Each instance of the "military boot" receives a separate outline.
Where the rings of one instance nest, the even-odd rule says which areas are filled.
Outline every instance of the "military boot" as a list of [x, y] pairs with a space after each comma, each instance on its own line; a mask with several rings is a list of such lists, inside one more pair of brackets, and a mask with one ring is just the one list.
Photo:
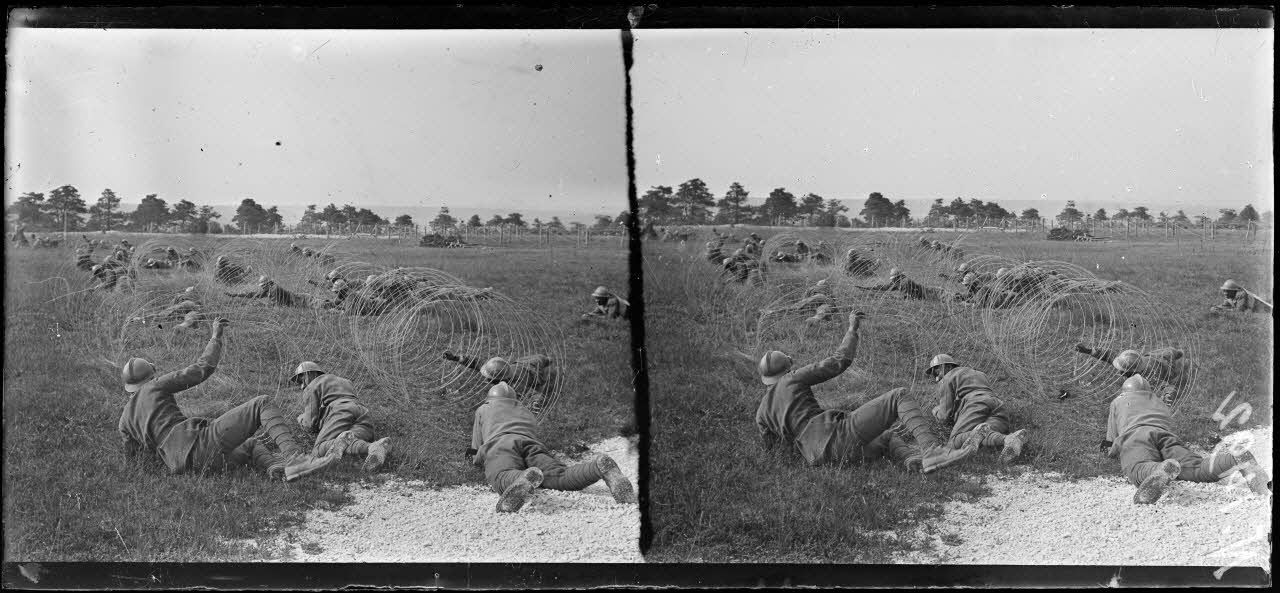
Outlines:
[[1027, 442], [1026, 429], [1021, 429], [1004, 437], [1004, 445], [998, 461], [1003, 464], [1007, 464], [1020, 457], [1023, 447]]
[[538, 467], [530, 467], [523, 472], [520, 477], [503, 492], [496, 506], [497, 512], [515, 512], [521, 509], [534, 490], [541, 485], [543, 478], [543, 472]]
[[636, 497], [633, 486], [626, 476], [622, 473], [615, 461], [609, 455], [599, 455], [595, 461], [597, 467], [603, 475], [604, 480], [616, 503], [636, 503]]
[[389, 441], [389, 437], [385, 437], [370, 444], [364, 461], [362, 467], [363, 471], [367, 472], [371, 472], [375, 471], [385, 463], [387, 457], [391, 450], [391, 445]]
[[1158, 468], [1139, 485], [1133, 498], [1134, 504], [1152, 504], [1157, 502], [1170, 482], [1179, 475], [1181, 468], [1180, 463], [1172, 458], [1162, 462]]
[[927, 474], [952, 465], [972, 456], [977, 450], [976, 446], [967, 442], [965, 447], [957, 449], [936, 445], [925, 450], [922, 456], [922, 472]]

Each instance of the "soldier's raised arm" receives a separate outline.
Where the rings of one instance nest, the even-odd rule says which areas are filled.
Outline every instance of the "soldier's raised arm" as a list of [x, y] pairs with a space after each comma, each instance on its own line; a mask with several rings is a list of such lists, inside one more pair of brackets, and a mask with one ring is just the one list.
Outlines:
[[218, 318], [214, 323], [210, 339], [201, 355], [195, 363], [181, 370], [168, 373], [156, 379], [157, 386], [169, 393], [175, 393], [195, 386], [201, 383], [214, 373], [220, 360], [222, 349], [223, 328], [231, 322], [224, 318]]
[[818, 362], [809, 364], [794, 371], [795, 381], [812, 386], [829, 380], [844, 372], [850, 366], [855, 355], [859, 338], [858, 333], [861, 321], [866, 317], [862, 311], [855, 311], [850, 314], [848, 328], [840, 344], [832, 355]]

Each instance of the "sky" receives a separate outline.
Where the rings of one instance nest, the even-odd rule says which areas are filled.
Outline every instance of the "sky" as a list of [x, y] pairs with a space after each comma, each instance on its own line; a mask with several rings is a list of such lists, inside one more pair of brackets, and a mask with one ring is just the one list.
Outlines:
[[775, 187], [785, 187], [798, 197], [810, 192], [845, 201], [855, 215], [871, 191], [893, 200], [905, 199], [915, 215], [923, 215], [934, 198], [974, 198], [1055, 214], [1071, 199], [1083, 209], [1147, 206], [1153, 211], [1184, 209], [1190, 215], [1253, 203], [1260, 210], [1273, 209], [1272, 98], [1274, 37], [1271, 30], [998, 29], [986, 30], [640, 30], [636, 32], [633, 90], [635, 98], [637, 179], [639, 191], [701, 177], [719, 198], [735, 180], [761, 200]]
[[432, 212], [444, 204], [456, 213], [556, 212], [589, 222], [594, 212], [615, 215], [626, 208], [625, 113], [621, 49], [618, 31], [438, 31], [10, 29], [8, 44], [5, 169], [5, 203], [27, 192], [45, 192], [67, 183], [76, 186], [89, 205], [108, 187], [129, 204], [152, 192], [172, 203], [184, 198], [199, 204], [234, 205], [247, 197], [297, 217], [307, 204], [350, 203], [392, 217], [403, 207]]

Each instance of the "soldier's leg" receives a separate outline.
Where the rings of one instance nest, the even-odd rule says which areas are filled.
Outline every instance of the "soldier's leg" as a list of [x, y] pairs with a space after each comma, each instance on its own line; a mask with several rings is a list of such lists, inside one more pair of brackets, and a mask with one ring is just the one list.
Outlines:
[[1139, 485], [1157, 470], [1164, 458], [1158, 445], [1159, 435], [1159, 430], [1144, 427], [1136, 430], [1125, 442], [1120, 451], [1119, 457], [1123, 474], [1133, 485]]
[[517, 480], [528, 466], [522, 453], [521, 439], [509, 435], [500, 437], [486, 453], [484, 460], [484, 468], [486, 480], [497, 493], [501, 494]]
[[[895, 430], [889, 429], [862, 447], [863, 462], [871, 461], [881, 458], [887, 458], [895, 464], [902, 465], [914, 471], [920, 471], [920, 462], [919, 449], [909, 445]], [[911, 462], [914, 456], [915, 464]]]
[[[962, 448], [970, 437], [978, 437], [978, 447], [995, 448], [1004, 448], [1005, 435], [1009, 432], [1009, 421], [1000, 408], [1002, 407], [998, 401], [993, 402], [985, 398], [971, 398], [966, 399], [957, 414], [955, 423], [948, 442], [952, 448]], [[975, 435], [971, 432], [984, 425], [988, 429], [982, 429], [980, 435]]]
[[901, 422], [921, 447], [926, 449], [938, 445], [938, 441], [932, 431], [928, 421], [915, 402], [907, 394], [905, 388], [895, 388], [862, 405], [848, 414], [857, 437], [866, 444], [891, 428], [897, 422]]
[[330, 404], [321, 422], [313, 453], [318, 456], [327, 455], [331, 447], [343, 433], [351, 431], [353, 439], [340, 454], [361, 456], [365, 455], [374, 436], [373, 427], [368, 417], [368, 410], [363, 405], [353, 402]]
[[538, 467], [542, 472], [544, 477], [542, 484], [543, 488], [566, 491], [574, 491], [581, 490], [604, 478], [603, 472], [599, 469], [594, 461], [577, 463], [571, 466], [567, 466], [555, 458], [539, 443], [530, 443], [524, 452], [526, 462], [529, 466]]
[[1160, 450], [1161, 457], [1165, 459], [1176, 459], [1180, 465], [1180, 471], [1176, 479], [1194, 482], [1215, 482], [1224, 477], [1237, 465], [1237, 461], [1228, 451], [1222, 450], [1208, 457], [1195, 453], [1185, 446], [1175, 435], [1166, 432], [1159, 435], [1155, 443]]

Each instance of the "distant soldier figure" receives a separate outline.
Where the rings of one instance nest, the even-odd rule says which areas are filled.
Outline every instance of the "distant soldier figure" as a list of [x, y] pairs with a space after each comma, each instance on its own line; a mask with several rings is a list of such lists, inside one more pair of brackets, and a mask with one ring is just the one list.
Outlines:
[[485, 360], [469, 355], [458, 355], [446, 350], [442, 355], [444, 359], [466, 367], [477, 372], [492, 385], [505, 381], [536, 414], [553, 393], [557, 380], [557, 374], [552, 359], [542, 354], [534, 354], [510, 360], [500, 357], [493, 357]]
[[199, 270], [201, 267], [199, 260], [199, 254], [196, 249], [193, 247], [187, 249], [180, 258], [177, 265], [181, 268], [193, 271]]
[[798, 253], [787, 253], [781, 250], [776, 250], [772, 259], [776, 262], [781, 263], [800, 263], [803, 259]]
[[971, 446], [1000, 449], [999, 462], [1006, 465], [1020, 456], [1027, 439], [1025, 428], [1009, 434], [1010, 420], [1001, 400], [995, 396], [985, 373], [966, 366], [961, 366], [948, 354], [939, 354], [932, 359], [926, 373], [937, 385], [936, 391], [939, 403], [932, 410], [933, 416], [941, 423], [953, 425], [949, 440], [949, 446], [959, 449]]
[[166, 260], [159, 260], [148, 257], [143, 261], [142, 267], [148, 269], [169, 269], [173, 267], [173, 262]]
[[264, 275], [259, 277], [257, 287], [246, 291], [236, 293], [226, 292], [227, 296], [234, 298], [268, 299], [275, 305], [287, 307], [312, 307], [312, 301], [310, 296], [291, 292], [277, 285], [274, 281]]
[[85, 249], [83, 248], [77, 248], [76, 253], [76, 268], [87, 271], [91, 270], [95, 264], [93, 263], [92, 248]]
[[962, 281], [966, 274], [972, 271], [971, 266], [967, 263], [961, 263], [957, 265], [954, 271], [954, 275], [947, 273], [939, 273], [939, 277], [948, 280]]
[[737, 282], [745, 282], [750, 278], [752, 270], [758, 266], [758, 262], [745, 251], [747, 250], [739, 248], [735, 250], [731, 255], [722, 262], [723, 269], [730, 279]]
[[978, 307], [999, 308], [1010, 306], [1019, 300], [1019, 296], [1010, 291], [1001, 289], [999, 284], [995, 283], [995, 278], [992, 274], [968, 271], [960, 282], [969, 291], [960, 298]]
[[[129, 395], [118, 424], [127, 458], [135, 458], [140, 451], [155, 451], [173, 474], [210, 470], [253, 464], [271, 476], [282, 475], [288, 482], [324, 469], [337, 461], [337, 457], [319, 458], [304, 454], [294, 439], [285, 419], [265, 395], [254, 398], [215, 419], [186, 417], [176, 403], [175, 394], [202, 383], [216, 370], [222, 351], [223, 328], [229, 321], [219, 318], [214, 324], [211, 337], [202, 354], [192, 366], [159, 376], [155, 364], [140, 358], [130, 358], [122, 368], [122, 380]], [[275, 455], [253, 436], [261, 428], [265, 429], [265, 436], [277, 445], [281, 454]]]
[[869, 287], [857, 286], [858, 289], [877, 291], [897, 291], [907, 298], [917, 300], [941, 300], [940, 290], [932, 287], [925, 287], [909, 279], [897, 268], [892, 268], [890, 272], [888, 282]]
[[357, 400], [353, 383], [348, 379], [326, 372], [316, 362], [304, 361], [298, 365], [290, 381], [302, 390], [300, 401], [302, 412], [297, 418], [298, 424], [307, 430], [318, 432], [312, 455], [320, 457], [351, 455], [364, 458], [362, 469], [367, 472], [375, 471], [384, 464], [391, 450], [390, 437], [374, 440], [374, 428], [367, 408]]
[[[366, 295], [363, 291], [352, 287], [350, 282], [340, 278], [332, 285], [331, 292], [335, 295], [335, 299], [325, 302], [321, 308], [334, 309], [339, 309], [350, 314], [361, 315], [380, 315], [390, 309], [390, 303], [378, 298]], [[363, 280], [357, 280], [362, 287]]]
[[515, 391], [503, 381], [489, 389], [485, 402], [475, 411], [471, 443], [466, 453], [473, 456], [473, 464], [483, 467], [487, 482], [500, 496], [496, 506], [497, 512], [516, 512], [522, 507], [535, 489], [539, 487], [565, 491], [581, 490], [603, 479], [606, 483], [615, 501], [619, 503], [634, 503], [635, 499], [633, 486], [611, 457], [601, 454], [593, 460], [568, 466], [554, 458], [537, 437], [537, 420], [534, 414], [517, 400]]
[[723, 261], [722, 241], [708, 241], [706, 244], [705, 256], [708, 261], [718, 264]]
[[95, 290], [112, 290], [116, 287], [121, 275], [116, 268], [107, 266], [102, 264], [98, 264], [91, 267], [90, 271], [96, 283], [92, 288]]
[[603, 286], [598, 286], [591, 295], [595, 302], [595, 306], [590, 312], [583, 314], [583, 318], [600, 317], [608, 319], [630, 319], [629, 302]]
[[844, 270], [847, 275], [854, 276], [869, 276], [873, 274], [876, 268], [875, 262], [869, 258], [863, 256], [854, 249], [850, 248], [845, 255], [844, 266]]
[[816, 245], [811, 257], [814, 262], [819, 265], [825, 265], [831, 263], [831, 256], [828, 255], [828, 244], [823, 240], [819, 240]]
[[290, 247], [289, 254], [296, 256], [304, 256], [302, 249], [298, 247], [297, 243], [290, 243]]
[[1122, 472], [1137, 488], [1133, 498], [1135, 504], [1153, 504], [1159, 499], [1170, 482], [1175, 479], [1196, 482], [1216, 482], [1237, 468], [1242, 470], [1252, 490], [1259, 494], [1267, 492], [1267, 477], [1254, 458], [1247, 450], [1239, 455], [1224, 450], [1207, 457], [1191, 451], [1171, 431], [1172, 420], [1169, 408], [1155, 396], [1147, 381], [1140, 374], [1129, 377], [1124, 383], [1119, 394], [1110, 404], [1105, 440], [1100, 445], [1110, 458], [1119, 458]]
[[763, 241], [757, 233], [750, 233], [749, 237], [744, 242], [743, 252], [749, 256], [758, 256], [762, 254]]
[[1109, 349], [1087, 346], [1082, 343], [1076, 343], [1075, 350], [1080, 353], [1086, 354], [1110, 364], [1127, 378], [1140, 374], [1150, 383], [1158, 387], [1158, 395], [1164, 404], [1172, 408], [1177, 401], [1188, 389], [1191, 376], [1191, 364], [1183, 351], [1172, 347], [1159, 348], [1144, 353], [1134, 350], [1125, 350], [1118, 353]]
[[191, 286], [173, 297], [172, 304], [155, 314], [138, 316], [131, 319], [131, 321], [145, 324], [155, 322], [158, 329], [164, 329], [164, 323], [176, 319], [183, 319], [182, 323], [176, 326], [176, 329], [184, 330], [197, 328], [203, 316], [201, 312], [202, 307], [195, 292], [195, 287]]
[[805, 320], [806, 326], [813, 326], [834, 317], [836, 306], [835, 302], [831, 295], [827, 284], [827, 280], [823, 279], [806, 289], [801, 298], [798, 302], [773, 309], [763, 310], [761, 313], [763, 317], [781, 313], [799, 312], [801, 313], [813, 311], [813, 315]]
[[[903, 388], [896, 388], [851, 411], [823, 409], [815, 398], [811, 387], [835, 378], [849, 368], [856, 353], [860, 323], [866, 317], [860, 311], [849, 315], [849, 326], [843, 339], [833, 355], [821, 361], [793, 370], [792, 358], [779, 351], [770, 351], [760, 359], [757, 369], [766, 388], [757, 410], [755, 420], [765, 448], [770, 450], [779, 442], [795, 447], [809, 465], [854, 463], [886, 456], [912, 470], [929, 473], [960, 461], [975, 452], [976, 448], [953, 449], [941, 446], [933, 434], [927, 419]], [[915, 439], [919, 448], [912, 450], [890, 429], [899, 421]]]
[[802, 259], [808, 259], [812, 252], [811, 248], [802, 240], [797, 240], [795, 250], [796, 255]]
[[1211, 307], [1211, 311], [1215, 313], [1232, 312], [1247, 312], [1272, 313], [1271, 305], [1260, 299], [1234, 280], [1228, 279], [1220, 289], [1224, 297], [1224, 301], [1218, 305]]
[[214, 276], [215, 280], [221, 283], [231, 285], [239, 284], [248, 280], [250, 273], [246, 267], [229, 262], [225, 257], [220, 255], [215, 260], [215, 265]]
[[25, 234], [25, 225], [20, 225], [14, 230], [12, 242], [15, 246], [24, 247], [29, 247], [29, 242]]

